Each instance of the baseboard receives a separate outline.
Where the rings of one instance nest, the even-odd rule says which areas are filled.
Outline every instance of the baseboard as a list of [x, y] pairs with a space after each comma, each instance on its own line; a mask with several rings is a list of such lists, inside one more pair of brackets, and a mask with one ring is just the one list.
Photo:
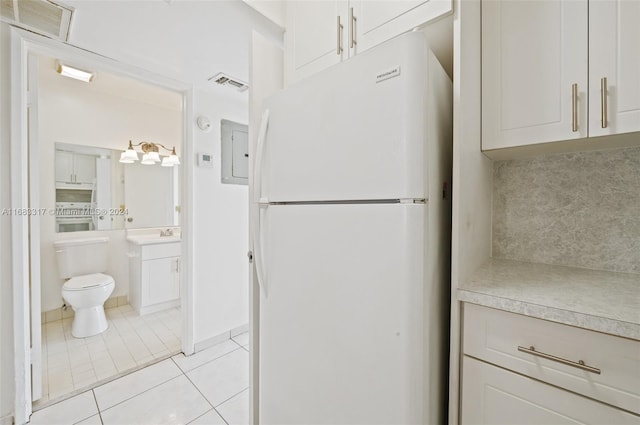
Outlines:
[[10, 416], [5, 416], [0, 418], [0, 425], [12, 425], [14, 424], [14, 420], [13, 416], [9, 415]]
[[210, 347], [218, 344], [230, 339], [231, 338], [229, 330], [220, 334], [194, 344], [194, 351], [197, 352], [201, 351]]
[[230, 337], [233, 338], [241, 334], [248, 332], [249, 328], [249, 324], [247, 324], [231, 329], [230, 332]]

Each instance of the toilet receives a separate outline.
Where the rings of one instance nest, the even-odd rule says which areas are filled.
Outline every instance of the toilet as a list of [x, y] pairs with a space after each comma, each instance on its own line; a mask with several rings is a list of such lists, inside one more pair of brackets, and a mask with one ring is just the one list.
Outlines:
[[66, 303], [72, 307], [75, 313], [72, 325], [72, 335], [77, 338], [83, 338], [99, 334], [105, 331], [108, 327], [104, 309], [104, 303], [114, 290], [115, 284], [113, 277], [101, 272], [106, 271], [108, 262], [108, 237], [97, 237], [95, 238], [73, 239], [54, 242], [59, 275], [65, 282], [62, 288], [62, 296]]

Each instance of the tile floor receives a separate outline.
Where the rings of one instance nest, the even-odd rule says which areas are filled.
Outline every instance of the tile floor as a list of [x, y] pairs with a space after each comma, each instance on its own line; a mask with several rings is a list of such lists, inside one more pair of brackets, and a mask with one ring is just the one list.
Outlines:
[[35, 406], [41, 406], [72, 392], [87, 389], [99, 382], [119, 374], [168, 357], [181, 351], [181, 313], [178, 307], [151, 314], [140, 316], [128, 305], [105, 310], [110, 327], [102, 334], [87, 338], [74, 338], [71, 334], [72, 317], [43, 324], [42, 337], [43, 397], [37, 401]]
[[249, 424], [249, 360], [248, 337], [245, 333], [188, 357], [179, 354], [121, 377], [115, 380], [35, 412], [31, 418], [30, 425], [111, 424], [198, 424], [202, 425]]

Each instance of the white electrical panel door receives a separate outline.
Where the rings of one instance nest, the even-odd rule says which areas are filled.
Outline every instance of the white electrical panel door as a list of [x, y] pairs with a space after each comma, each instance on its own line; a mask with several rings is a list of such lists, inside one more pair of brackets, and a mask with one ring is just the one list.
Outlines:
[[232, 135], [232, 177], [247, 179], [248, 177], [248, 132], [245, 130], [233, 130]]

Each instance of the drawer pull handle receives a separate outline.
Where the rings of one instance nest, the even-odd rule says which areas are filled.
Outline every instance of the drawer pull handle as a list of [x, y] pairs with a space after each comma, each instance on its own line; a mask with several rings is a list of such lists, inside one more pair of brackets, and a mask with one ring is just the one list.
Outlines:
[[578, 130], [578, 105], [577, 107], [578, 99], [578, 87], [577, 83], [573, 83], [575, 84], [572, 84], [572, 132], [577, 132]]
[[597, 374], [601, 374], [601, 370], [597, 368], [590, 366], [586, 365], [584, 361], [580, 360], [576, 362], [552, 355], [538, 351], [536, 351], [534, 346], [530, 346], [529, 348], [518, 346], [517, 349], [522, 352], [530, 354], [567, 365], [571, 366], [590, 372]]

